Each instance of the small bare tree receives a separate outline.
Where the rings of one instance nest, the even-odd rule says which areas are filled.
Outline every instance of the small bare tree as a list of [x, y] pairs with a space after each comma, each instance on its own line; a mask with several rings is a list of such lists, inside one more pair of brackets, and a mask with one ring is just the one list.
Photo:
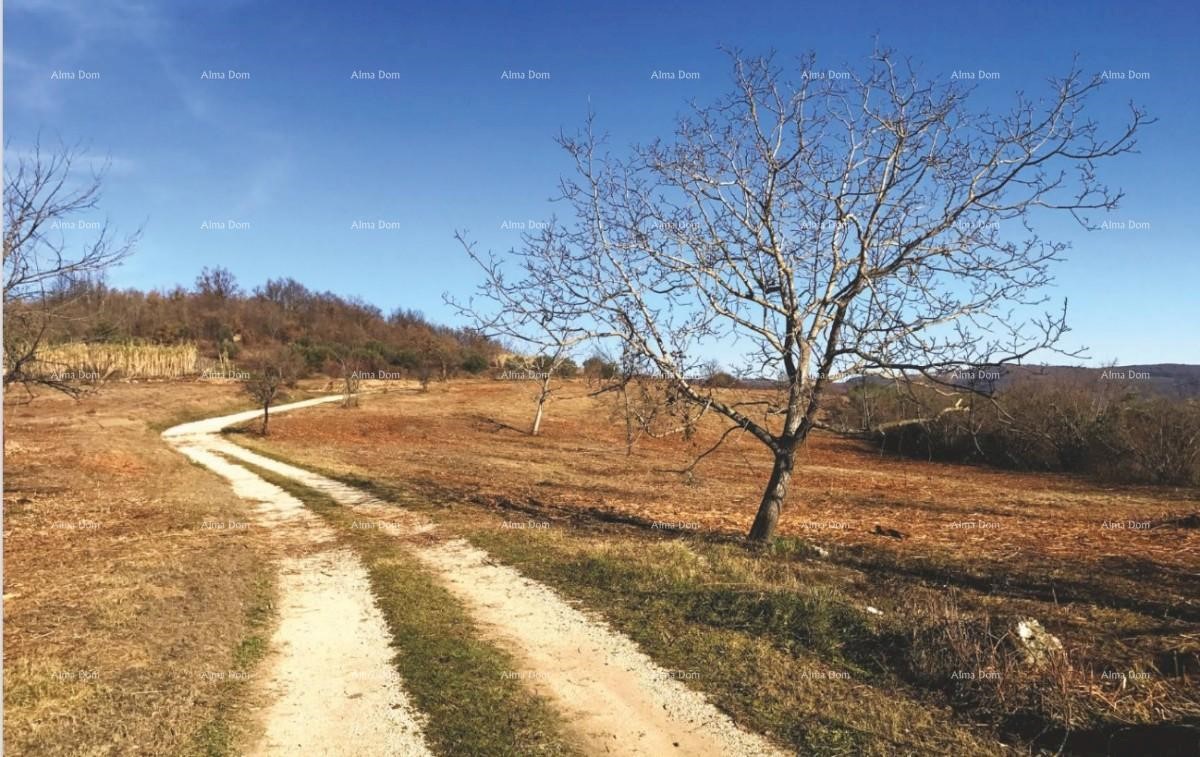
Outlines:
[[[747, 60], [732, 54], [735, 86], [730, 95], [681, 119], [673, 139], [636, 148], [625, 158], [608, 155], [592, 127], [559, 141], [576, 164], [577, 176], [562, 180], [563, 198], [573, 211], [574, 224], [551, 223], [515, 253], [523, 278], [500, 302], [547, 333], [583, 334], [614, 342], [646, 361], [680, 398], [718, 414], [765, 445], [774, 462], [749, 537], [766, 541], [775, 530], [793, 474], [796, 453], [818, 421], [821, 398], [832, 383], [854, 376], [875, 375], [962, 391], [948, 373], [1019, 362], [1040, 350], [1062, 351], [1066, 308], [1034, 315], [1066, 244], [1042, 239], [1033, 226], [1043, 212], [1062, 211], [1093, 229], [1089, 214], [1113, 210], [1121, 197], [1097, 179], [1098, 163], [1133, 150], [1135, 133], [1149, 119], [1132, 105], [1127, 122], [1108, 136], [1083, 111], [1103, 79], [1073, 70], [1052, 82], [1046, 98], [1036, 102], [1019, 95], [1007, 114], [970, 108], [970, 90], [953, 81], [928, 82], [888, 51], [877, 51], [863, 68], [845, 78], [813, 78], [815, 57], [803, 58], [790, 81], [771, 58]], [[718, 343], [748, 348], [740, 374], [782, 378], [771, 400], [704, 387], [700, 348]], [[504, 282], [494, 264], [488, 264], [489, 282]]]
[[577, 346], [590, 338], [589, 332], [577, 324], [585, 314], [578, 311], [572, 311], [538, 285], [537, 257], [525, 261], [526, 276], [516, 280], [508, 280], [501, 269], [500, 261], [490, 253], [486, 256], [480, 254], [462, 233], [456, 233], [456, 238], [470, 257], [484, 271], [484, 280], [477, 289], [477, 297], [464, 304], [446, 295], [444, 299], [462, 315], [470, 319], [478, 332], [485, 337], [511, 341], [528, 349], [536, 355], [534, 362], [526, 366], [528, 377], [537, 381], [535, 408], [530, 434], [535, 436], [539, 434], [546, 407], [554, 390], [554, 382]]
[[89, 288], [81, 285], [99, 276], [131, 254], [141, 232], [116, 242], [105, 220], [88, 243], [71, 251], [65, 232], [79, 226], [78, 217], [96, 210], [100, 202], [103, 171], [90, 171], [81, 178], [81, 164], [86, 162], [80, 149], [64, 147], [48, 153], [37, 143], [30, 154], [22, 154], [5, 163], [3, 260], [4, 360], [3, 387], [21, 383], [29, 390], [42, 385], [77, 397], [84, 390], [80, 383], [61, 378], [70, 366], [48, 366], [39, 362], [39, 353], [56, 322], [64, 318], [74, 300]]
[[588, 394], [593, 397], [610, 394], [615, 397], [611, 418], [621, 420], [624, 427], [624, 444], [626, 456], [632, 456], [634, 445], [652, 424], [660, 404], [648, 388], [645, 376], [638, 366], [634, 357], [625, 352], [619, 362], [611, 359], [601, 351], [585, 362], [585, 368], [591, 363], [594, 373], [602, 385]]
[[359, 393], [362, 381], [359, 362], [351, 355], [344, 354], [338, 357], [339, 372], [341, 373], [343, 396], [342, 407], [347, 409], [352, 408], [357, 408], [359, 404]]
[[294, 385], [299, 373], [299, 362], [294, 353], [286, 349], [281, 349], [256, 361], [250, 366], [248, 377], [242, 381], [246, 392], [263, 411], [260, 433], [264, 436], [268, 435], [269, 415], [271, 406], [284, 395], [287, 387]]

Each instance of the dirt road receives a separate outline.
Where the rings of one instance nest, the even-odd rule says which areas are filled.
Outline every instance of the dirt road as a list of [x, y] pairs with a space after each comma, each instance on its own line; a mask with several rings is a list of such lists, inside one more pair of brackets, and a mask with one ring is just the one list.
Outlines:
[[[252, 412], [173, 427], [162, 434], [179, 452], [228, 480], [239, 497], [256, 503], [255, 516], [261, 526], [270, 527], [280, 549], [287, 554], [280, 562], [279, 599], [279, 625], [273, 637], [265, 673], [252, 700], [267, 703], [262, 713], [263, 737], [249, 752], [258, 755], [353, 755], [370, 754], [424, 757], [430, 755], [421, 732], [421, 718], [409, 701], [391, 661], [388, 630], [371, 596], [367, 573], [353, 552], [338, 547], [333, 531], [293, 496], [213, 452], [223, 441], [214, 433], [226, 426], [258, 417]], [[293, 409], [331, 400], [323, 398], [280, 409]]]
[[[773, 755], [783, 754], [761, 738], [737, 727], [727, 716], [640, 651], [634, 643], [599, 620], [576, 610], [549, 588], [491, 560], [487, 554], [458, 538], [437, 539], [433, 523], [348, 485], [248, 451], [217, 435], [222, 428], [257, 417], [253, 411], [170, 428], [163, 436], [187, 456], [230, 480], [239, 495], [264, 504], [259, 507], [285, 526], [313, 518], [296, 499], [222, 456], [256, 465], [324, 493], [360, 515], [389, 523], [389, 530], [461, 599], [481, 628], [520, 661], [522, 681], [557, 703], [590, 753], [603, 754]], [[347, 721], [363, 728], [358, 753], [421, 754], [420, 717], [409, 708], [396, 678], [363, 678], [370, 666], [387, 663], [386, 634], [356, 558], [344, 552], [331, 562], [325, 557], [291, 563], [296, 574], [282, 583], [294, 600], [283, 599], [284, 621], [276, 640], [281, 655], [269, 679], [278, 696], [269, 713], [264, 754], [296, 743], [284, 743], [294, 727], [319, 753], [338, 754], [336, 740], [326, 742], [325, 724], [345, 735]], [[363, 694], [335, 714], [322, 702], [342, 689]], [[406, 705], [391, 711], [398, 720], [382, 730], [405, 738], [381, 742], [380, 727], [389, 714], [378, 709], [383, 702], [400, 702]], [[326, 650], [333, 658], [311, 656], [316, 644], [347, 642], [352, 638], [362, 643], [354, 649]], [[283, 412], [341, 399], [335, 396], [281, 406], [272, 412]], [[334, 684], [324, 680], [333, 670], [360, 676]], [[329, 538], [316, 524], [304, 525], [314, 543]], [[345, 623], [355, 617], [362, 628], [351, 633]], [[332, 571], [336, 578], [325, 581], [313, 574]], [[357, 611], [338, 606], [349, 601]], [[418, 542], [406, 538], [422, 533]]]

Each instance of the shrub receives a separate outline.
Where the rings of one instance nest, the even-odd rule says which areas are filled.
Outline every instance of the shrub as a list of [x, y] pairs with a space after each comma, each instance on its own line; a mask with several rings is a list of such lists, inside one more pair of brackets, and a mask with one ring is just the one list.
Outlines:
[[980, 462], [1013, 469], [1080, 473], [1118, 482], [1200, 486], [1200, 400], [1120, 393], [1102, 386], [1093, 389], [1079, 383], [1030, 381], [1016, 385], [997, 396], [998, 405], [977, 399], [966, 412], [938, 414], [917, 402], [888, 399], [876, 390], [851, 391], [849, 407], [841, 409], [839, 420], [865, 428], [877, 423], [909, 417], [936, 417], [929, 421], [898, 426], [877, 437], [883, 448], [902, 454], [959, 462]]
[[737, 386], [739, 382], [737, 378], [727, 372], [718, 370], [711, 373], [704, 382], [706, 387], [719, 388], [732, 388]]
[[579, 369], [577, 364], [570, 358], [565, 358], [559, 365], [556, 370], [556, 375], [562, 378], [574, 378], [578, 373]]
[[461, 369], [472, 375], [477, 375], [482, 373], [487, 370], [489, 364], [487, 358], [483, 355], [477, 352], [469, 352], [463, 359], [460, 365]]
[[608, 380], [614, 378], [617, 374], [618, 369], [617, 364], [598, 355], [585, 359], [582, 365], [583, 374], [590, 379], [595, 379]]

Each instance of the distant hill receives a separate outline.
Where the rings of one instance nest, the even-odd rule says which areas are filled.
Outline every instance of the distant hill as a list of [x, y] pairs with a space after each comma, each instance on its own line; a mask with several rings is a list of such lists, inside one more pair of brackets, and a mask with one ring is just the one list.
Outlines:
[[[1096, 384], [1106, 382], [1140, 394], [1157, 394], [1179, 398], [1200, 398], [1200, 365], [1188, 364], [1163, 363], [1094, 367], [1041, 365], [1009, 365], [981, 369], [971, 372], [945, 374], [942, 379], [960, 386], [972, 386], [993, 391], [1006, 389], [1017, 383], [1027, 381], [1062, 382], [1085, 384]], [[888, 380], [874, 376], [862, 376], [838, 383], [837, 390], [843, 391], [863, 383], [888, 384]]]

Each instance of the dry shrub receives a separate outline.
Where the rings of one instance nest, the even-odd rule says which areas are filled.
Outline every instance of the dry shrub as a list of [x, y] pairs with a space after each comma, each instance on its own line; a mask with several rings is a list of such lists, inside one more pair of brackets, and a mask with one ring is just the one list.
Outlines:
[[1079, 649], [1047, 652], [1039, 662], [1031, 662], [1014, 629], [1021, 618], [963, 611], [954, 592], [943, 594], [923, 592], [910, 599], [903, 672], [916, 684], [944, 692], [959, 709], [986, 714], [1010, 727], [1035, 733], [1106, 733], [1130, 724], [1151, 727], [1170, 721], [1184, 722], [1196, 716], [1198, 703], [1194, 697], [1180, 696], [1180, 686], [1187, 687], [1186, 679], [1169, 671], [1138, 667], [1117, 671], [1114, 665], [1100, 665], [1084, 660]]
[[1161, 397], [1139, 402], [1124, 409], [1118, 431], [1117, 445], [1125, 454], [1118, 458], [1116, 469], [1121, 479], [1176, 485], [1200, 484], [1200, 401], [1173, 401]]
[[1067, 652], [1049, 653], [1038, 663], [1030, 662], [1015, 633], [1018, 617], [1002, 618], [983, 613], [968, 613], [961, 608], [954, 592], [945, 594], [926, 594], [915, 599], [911, 607], [909, 635], [905, 658], [906, 672], [916, 682], [926, 687], [945, 692], [957, 706], [990, 713], [999, 720], [1020, 713], [1046, 723], [1070, 728], [1081, 725], [1082, 708], [1072, 705], [1071, 690], [1079, 685]]
[[1200, 401], [1124, 392], [1104, 381], [1094, 386], [1065, 381], [1022, 381], [998, 395], [996, 403], [976, 397], [966, 412], [936, 413], [947, 400], [914, 394], [893, 399], [894, 390], [875, 388], [854, 392], [841, 414], [852, 423], [883, 422], [923, 416], [932, 420], [900, 426], [878, 437], [883, 448], [902, 454], [959, 462], [981, 462], [1011, 469], [1081, 473], [1116, 482], [1187, 486], [1200, 485]]

